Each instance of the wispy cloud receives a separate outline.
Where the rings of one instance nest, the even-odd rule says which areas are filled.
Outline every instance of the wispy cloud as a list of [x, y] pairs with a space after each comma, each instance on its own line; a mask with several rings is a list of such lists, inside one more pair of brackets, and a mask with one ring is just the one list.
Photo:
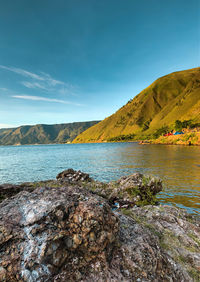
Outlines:
[[34, 82], [22, 81], [21, 84], [28, 88], [32, 89], [36, 89], [36, 88], [44, 90], [49, 91], [49, 88], [45, 87], [45, 85], [38, 82]]
[[70, 86], [70, 85], [65, 83], [65, 82], [58, 80], [57, 80], [53, 78], [48, 74], [44, 72], [41, 72], [41, 73], [45, 79], [49, 82], [49, 84], [53, 86], [60, 85], [66, 85]]
[[27, 77], [38, 80], [43, 80], [45, 79], [41, 76], [31, 72], [18, 68], [13, 67], [9, 67], [2, 65], [0, 65], [0, 68], [3, 69], [19, 74], [25, 77]]
[[69, 104], [77, 106], [82, 106], [84, 105], [68, 101], [57, 99], [49, 98], [38, 96], [22, 95], [14, 95], [11, 97], [15, 98], [29, 100], [35, 101], [39, 101], [52, 102], [56, 103]]
[[6, 92], [10, 90], [9, 89], [2, 87], [1, 86], [0, 91]]
[[64, 96], [67, 95], [74, 95], [74, 92], [76, 88], [74, 85], [55, 79], [50, 75], [44, 72], [36, 73], [31, 72], [20, 68], [4, 66], [5, 65], [0, 65], [0, 69], [3, 69], [17, 74], [27, 78], [28, 79], [30, 80], [25, 81], [20, 81], [21, 84], [25, 87], [31, 89], [35, 89], [51, 93], [57, 93]]

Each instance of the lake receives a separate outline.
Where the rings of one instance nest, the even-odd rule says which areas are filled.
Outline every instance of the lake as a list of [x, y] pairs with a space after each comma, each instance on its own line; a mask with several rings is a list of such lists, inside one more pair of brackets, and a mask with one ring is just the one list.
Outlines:
[[154, 175], [160, 177], [163, 181], [164, 191], [160, 193], [158, 197], [160, 202], [185, 208], [190, 213], [200, 214], [200, 147], [164, 145], [140, 145], [136, 143], [101, 143], [99, 144], [67, 144], [45, 145], [9, 146], [0, 146], [0, 183], [17, 183], [50, 179], [55, 178], [58, 173], [65, 169], [70, 168], [88, 173], [95, 179], [102, 181], [109, 181], [118, 179], [119, 177], [137, 172]]

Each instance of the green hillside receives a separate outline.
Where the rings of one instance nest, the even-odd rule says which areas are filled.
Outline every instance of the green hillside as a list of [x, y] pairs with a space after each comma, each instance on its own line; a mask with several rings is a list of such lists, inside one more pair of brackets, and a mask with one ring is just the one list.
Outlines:
[[97, 142], [123, 140], [136, 139], [141, 139], [150, 137], [155, 131], [164, 126], [172, 127], [176, 120], [190, 120], [194, 123], [200, 122], [200, 68], [197, 68], [188, 70], [172, 73], [158, 79], [140, 93], [115, 113], [82, 133], [75, 138], [74, 143], [89, 142]]
[[42, 124], [31, 126], [27, 125], [16, 128], [0, 129], [0, 145], [4, 145], [27, 144], [38, 144], [61, 143], [65, 143], [71, 141], [79, 134], [90, 127], [99, 122], [100, 121], [92, 121], [88, 122], [78, 122], [62, 124], [46, 125]]

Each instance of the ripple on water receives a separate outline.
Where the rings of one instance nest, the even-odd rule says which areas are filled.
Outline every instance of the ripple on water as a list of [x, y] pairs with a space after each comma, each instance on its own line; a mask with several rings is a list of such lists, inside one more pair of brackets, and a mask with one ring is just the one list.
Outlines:
[[184, 208], [193, 213], [199, 213], [200, 209], [200, 147], [196, 147], [155, 145], [142, 146], [135, 143], [104, 143], [102, 144], [75, 144], [24, 146], [0, 146], [0, 183], [17, 183], [29, 181], [35, 181], [55, 178], [58, 173], [63, 170], [71, 167], [74, 169], [88, 173], [95, 179], [102, 181], [107, 181], [115, 180], [122, 176], [136, 172], [155, 175], [160, 177], [163, 181], [165, 190], [159, 194], [159, 199], [162, 203], [171, 204]]

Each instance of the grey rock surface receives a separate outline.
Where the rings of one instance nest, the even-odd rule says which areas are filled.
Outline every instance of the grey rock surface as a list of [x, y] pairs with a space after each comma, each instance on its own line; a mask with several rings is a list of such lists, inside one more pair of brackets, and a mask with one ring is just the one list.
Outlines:
[[[140, 208], [134, 204], [129, 205], [125, 208], [120, 206], [114, 210], [111, 201], [111, 194], [115, 192], [118, 202], [125, 200], [123, 193], [137, 186], [137, 191], [148, 189], [156, 194], [162, 188], [160, 181], [138, 174], [122, 178], [116, 183], [105, 184], [91, 180], [88, 176], [82, 181], [83, 174], [75, 171], [65, 172], [56, 180], [34, 183], [29, 183], [17, 186], [14, 193], [10, 192], [12, 186], [1, 186], [5, 198], [0, 204], [0, 281], [9, 282], [78, 281], [191, 281], [200, 281], [200, 218], [191, 216], [177, 208], [166, 206], [156, 206], [148, 205]], [[72, 177], [69, 182], [66, 177]]]

